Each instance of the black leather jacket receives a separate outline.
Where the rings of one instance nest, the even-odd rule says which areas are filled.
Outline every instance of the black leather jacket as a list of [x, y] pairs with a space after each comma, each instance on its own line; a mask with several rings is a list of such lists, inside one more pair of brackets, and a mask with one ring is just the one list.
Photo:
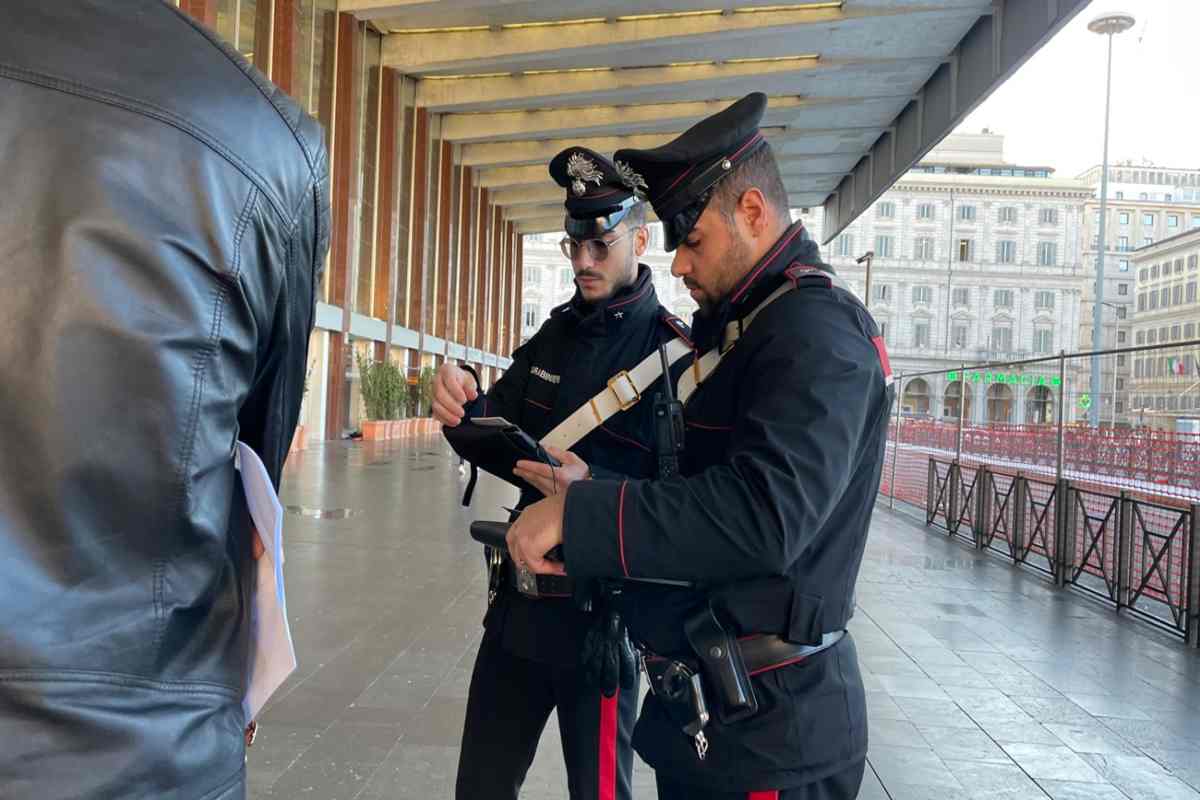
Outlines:
[[161, 0], [98, 3], [61, 0], [6, 0], [0, 16], [0, 522], [0, 798], [233, 798], [244, 796], [242, 688], [245, 658], [249, 523], [234, 466], [235, 441], [243, 440], [260, 454], [276, 482], [298, 418], [314, 304], [328, 239], [327, 170], [320, 127], [236, 55]]

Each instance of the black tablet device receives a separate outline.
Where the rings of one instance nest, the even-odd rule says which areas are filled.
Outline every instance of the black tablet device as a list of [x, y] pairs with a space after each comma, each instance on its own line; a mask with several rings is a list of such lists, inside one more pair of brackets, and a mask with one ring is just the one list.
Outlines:
[[512, 473], [518, 460], [530, 460], [558, 467], [562, 464], [548, 454], [538, 442], [518, 426], [500, 417], [481, 417], [463, 421], [458, 426], [444, 428], [444, 433], [453, 450], [472, 465], [523, 489], [527, 484]]

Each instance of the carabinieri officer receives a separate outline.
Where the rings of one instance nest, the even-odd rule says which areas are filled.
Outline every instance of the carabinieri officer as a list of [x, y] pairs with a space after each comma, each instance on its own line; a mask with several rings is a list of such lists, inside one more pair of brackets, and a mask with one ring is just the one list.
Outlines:
[[845, 630], [854, 608], [854, 590], [878, 487], [894, 390], [880, 331], [865, 307], [821, 259], [802, 224], [790, 220], [787, 194], [771, 151], [758, 127], [767, 99], [755, 92], [657, 149], [616, 153], [642, 177], [675, 256], [672, 268], [702, 307], [692, 323], [697, 355], [678, 386], [688, 430], [680, 477], [663, 480], [588, 480], [526, 509], [507, 535], [512, 557], [536, 573], [562, 573], [564, 565], [543, 557], [556, 544], [565, 548], [565, 573], [574, 578], [670, 579], [691, 584], [688, 588], [629, 583], [622, 597], [630, 634], [642, 647], [651, 690], [633, 736], [636, 750], [656, 771], [660, 798], [774, 798], [814, 800], [855, 797], [863, 776], [867, 746], [865, 696], [854, 644]]

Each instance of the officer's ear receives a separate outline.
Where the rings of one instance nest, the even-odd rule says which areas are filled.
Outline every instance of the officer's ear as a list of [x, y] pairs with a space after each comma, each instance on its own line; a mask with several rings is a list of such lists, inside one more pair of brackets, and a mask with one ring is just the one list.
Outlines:
[[634, 234], [634, 250], [637, 257], [643, 256], [648, 248], [649, 240], [649, 231], [647, 225], [640, 225]]
[[738, 201], [738, 210], [747, 228], [747, 232], [752, 238], [757, 238], [769, 233], [769, 205], [762, 191], [756, 187], [751, 187], [744, 191]]

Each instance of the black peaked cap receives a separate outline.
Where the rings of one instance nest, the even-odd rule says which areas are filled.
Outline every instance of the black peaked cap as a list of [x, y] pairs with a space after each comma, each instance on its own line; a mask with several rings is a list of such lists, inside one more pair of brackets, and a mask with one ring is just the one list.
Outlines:
[[631, 174], [603, 156], [585, 147], [574, 146], [561, 151], [549, 164], [549, 173], [556, 183], [566, 189], [565, 207], [567, 214], [565, 225], [568, 234], [576, 238], [597, 236], [616, 226], [632, 206], [644, 199], [640, 194], [644, 184], [639, 185]]
[[767, 106], [767, 96], [754, 91], [723, 110], [697, 123], [671, 142], [656, 148], [644, 150], [624, 149], [617, 151], [613, 159], [627, 165], [645, 180], [649, 200], [663, 224], [667, 249], [674, 250], [686, 237], [705, 208], [713, 187], [735, 167], [766, 144], [758, 127]]

